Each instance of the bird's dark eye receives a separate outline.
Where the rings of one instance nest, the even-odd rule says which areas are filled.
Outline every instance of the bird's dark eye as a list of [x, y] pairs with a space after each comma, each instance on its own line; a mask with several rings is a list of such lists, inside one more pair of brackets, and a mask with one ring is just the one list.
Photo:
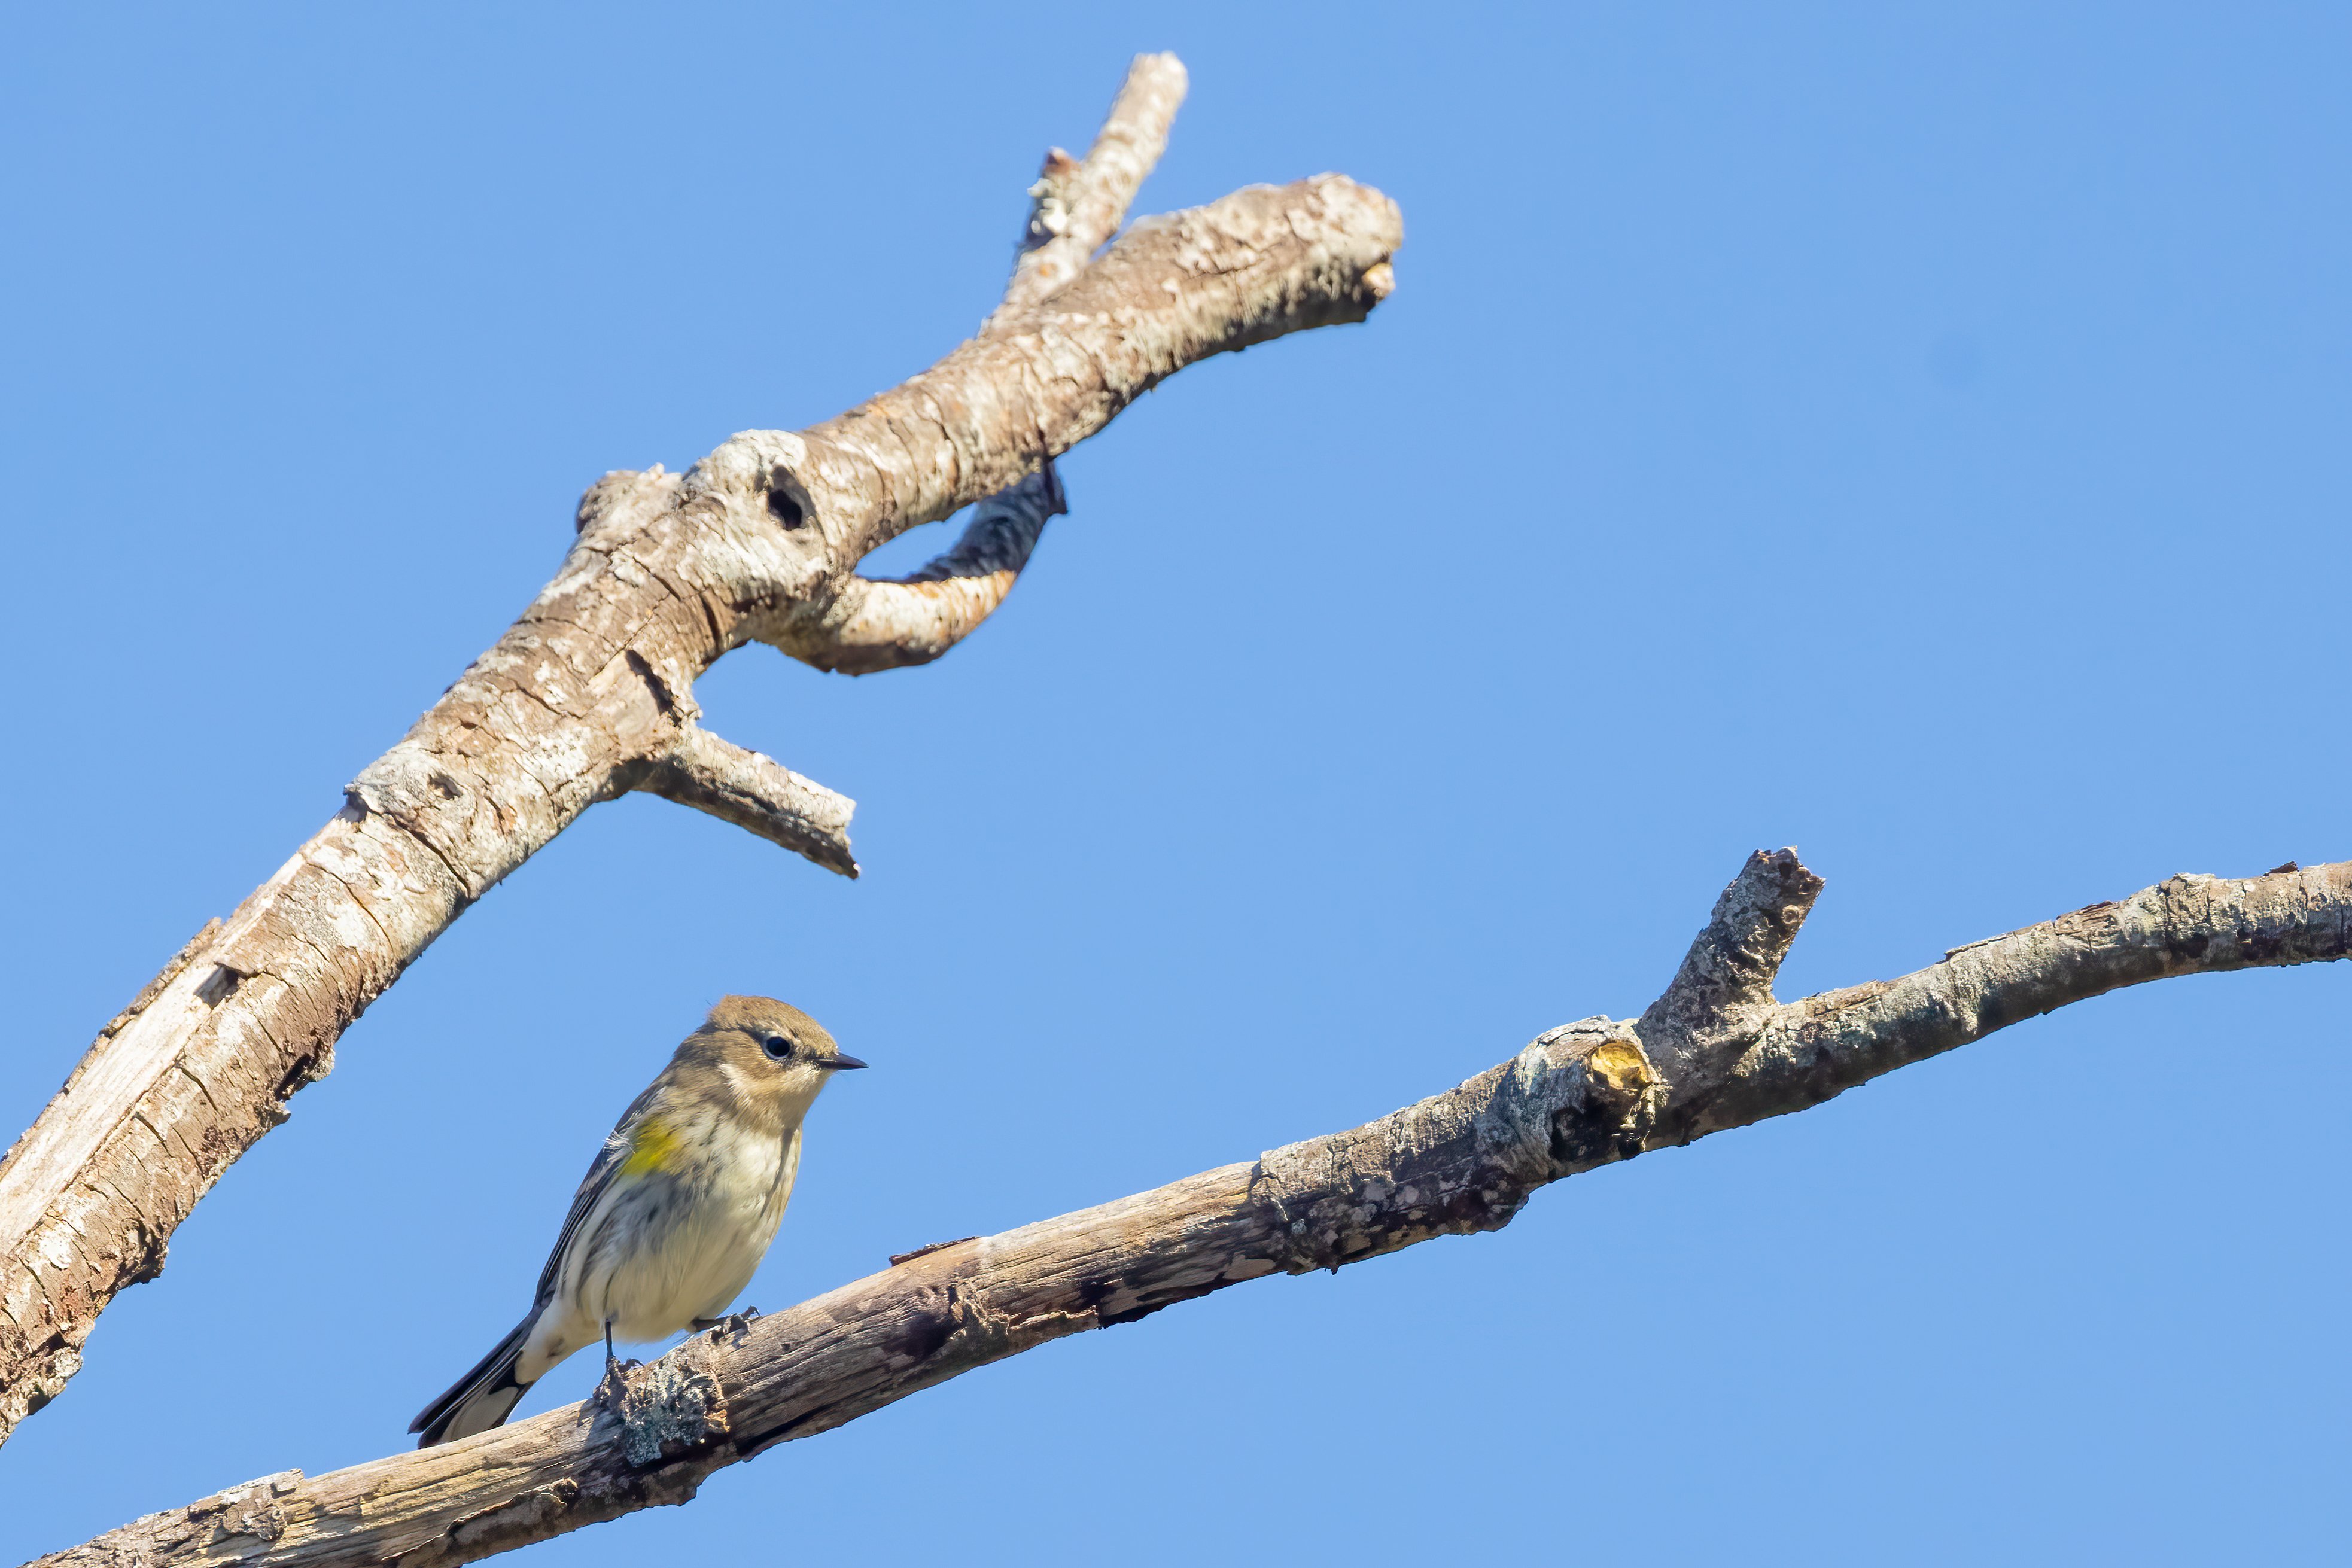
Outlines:
[[787, 1038], [779, 1034], [771, 1034], [761, 1040], [762, 1050], [769, 1058], [781, 1061], [788, 1059], [791, 1053], [791, 1043]]

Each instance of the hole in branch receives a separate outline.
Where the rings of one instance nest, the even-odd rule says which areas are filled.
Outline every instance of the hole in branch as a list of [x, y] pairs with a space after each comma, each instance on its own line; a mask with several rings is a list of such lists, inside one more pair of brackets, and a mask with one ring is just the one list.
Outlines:
[[768, 510], [789, 530], [803, 526], [806, 519], [803, 507], [794, 497], [781, 488], [773, 488], [769, 491], [767, 500]]

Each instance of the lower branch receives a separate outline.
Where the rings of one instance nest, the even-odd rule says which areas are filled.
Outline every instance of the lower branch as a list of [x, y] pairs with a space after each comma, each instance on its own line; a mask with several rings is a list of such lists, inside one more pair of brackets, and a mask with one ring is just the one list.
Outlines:
[[2352, 949], [2352, 862], [2234, 881], [2192, 875], [1959, 950], [1916, 974], [1780, 1005], [1769, 986], [1819, 883], [1788, 851], [1751, 858], [1660, 1003], [1637, 1021], [1590, 1019], [1549, 1031], [1515, 1057], [1445, 1092], [1350, 1131], [1291, 1145], [1116, 1202], [1004, 1233], [905, 1254], [906, 1262], [734, 1332], [722, 1327], [630, 1374], [615, 1398], [593, 1400], [465, 1439], [308, 1479], [289, 1470], [142, 1520], [42, 1562], [63, 1568], [217, 1563], [434, 1567], [467, 1562], [650, 1506], [687, 1501], [714, 1469], [835, 1427], [961, 1373], [1073, 1333], [1127, 1322], [1248, 1279], [1338, 1267], [1433, 1238], [1500, 1228], [1539, 1186], [1588, 1169], [1827, 1100], [1854, 1084], [2072, 1001], [2164, 976], [2344, 958]]

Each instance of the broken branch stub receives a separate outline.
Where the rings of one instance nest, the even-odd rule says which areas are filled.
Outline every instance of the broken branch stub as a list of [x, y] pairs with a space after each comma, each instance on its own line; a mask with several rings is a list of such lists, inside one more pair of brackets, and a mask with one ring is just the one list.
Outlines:
[[1755, 852], [1720, 897], [1665, 991], [1646, 1009], [1635, 1026], [1645, 1046], [1674, 1084], [1678, 1107], [1705, 1092], [1733, 1058], [1722, 1049], [1728, 1039], [1752, 1038], [1764, 1014], [1775, 1006], [1773, 981], [1823, 883], [1800, 862], [1793, 849]]
[[[1207, 207], [1138, 225], [1057, 292], [1023, 299], [997, 329], [911, 381], [811, 431], [740, 434], [688, 471], [608, 474], [582, 497], [572, 549], [551, 582], [401, 739], [348, 786], [345, 806], [151, 989], [151, 1001], [98, 1038], [70, 1082], [0, 1164], [0, 1440], [74, 1375], [90, 1325], [117, 1291], [155, 1273], [171, 1234], [231, 1162], [285, 1117], [284, 1101], [329, 1068], [341, 1030], [470, 905], [594, 803], [639, 788], [716, 814], [847, 874], [847, 800], [700, 730], [693, 684], [719, 656], [764, 639], [822, 667], [878, 668], [937, 656], [1003, 600], [1002, 585], [957, 600], [1025, 559], [1041, 522], [1007, 502], [972, 542], [988, 576], [880, 586], [856, 577], [858, 560], [896, 534], [1011, 488], [1105, 424], [1148, 387], [1200, 358], [1311, 327], [1360, 319], [1386, 291], [1402, 225], [1393, 203], [1339, 177], [1252, 188]], [[1123, 172], [1106, 168], [1087, 223], [1117, 225], [1181, 95], [1181, 70], [1138, 67], [1129, 130], [1104, 132]], [[893, 587], [916, 590], [935, 612], [885, 614]]]
[[294, 1471], [138, 1521], [41, 1562], [45, 1568], [176, 1568], [234, 1560], [254, 1568], [445, 1568], [648, 1507], [688, 1500], [712, 1470], [837, 1426], [968, 1370], [1068, 1334], [1123, 1323], [1252, 1279], [1348, 1265], [1435, 1237], [1499, 1228], [1546, 1183], [1832, 1098], [1845, 1088], [2068, 1002], [2167, 975], [2341, 959], [2352, 954], [2352, 862], [2233, 880], [2192, 875], [1960, 950], [1915, 974], [1780, 1005], [1768, 1002], [1772, 975], [1820, 882], [1789, 851], [1750, 858], [1665, 994], [1639, 1021], [1587, 1019], [1547, 1032], [1513, 1058], [1445, 1092], [1356, 1129], [1302, 1142], [1103, 1206], [999, 1234], [899, 1253], [889, 1269], [740, 1328], [726, 1325], [628, 1375], [617, 1396], [308, 1479]]
[[708, 812], [852, 879], [859, 874], [846, 831], [855, 802], [758, 753], [733, 745], [688, 721], [669, 751], [649, 760], [633, 788]]

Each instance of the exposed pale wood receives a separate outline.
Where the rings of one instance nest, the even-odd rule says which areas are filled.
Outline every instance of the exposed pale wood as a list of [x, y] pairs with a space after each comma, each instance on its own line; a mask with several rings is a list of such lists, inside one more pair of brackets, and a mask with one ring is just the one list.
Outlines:
[[[1051, 298], [1024, 306], [921, 375], [811, 431], [739, 434], [688, 471], [608, 474], [582, 498], [576, 539], [552, 581], [398, 743], [348, 786], [346, 806], [99, 1038], [69, 1082], [0, 1166], [0, 1440], [73, 1375], [92, 1322], [117, 1291], [158, 1271], [171, 1234], [226, 1167], [285, 1115], [286, 1099], [331, 1067], [337, 1037], [457, 915], [593, 803], [649, 782], [847, 871], [846, 800], [829, 827], [831, 793], [694, 732], [693, 682], [720, 655], [756, 638], [831, 667], [853, 667], [837, 639], [866, 623], [856, 563], [888, 537], [1017, 486], [1164, 377], [1203, 357], [1311, 327], [1361, 319], [1386, 291], [1402, 224], [1393, 203], [1339, 177], [1248, 189], [1206, 207], [1138, 225]], [[1124, 162], [1086, 210], [1122, 209], [1158, 141], [1140, 130], [1121, 133]]]
[[292, 1470], [139, 1521], [41, 1562], [52, 1568], [163, 1568], [218, 1563], [431, 1568], [467, 1562], [656, 1504], [685, 1502], [712, 1470], [834, 1427], [962, 1372], [1070, 1333], [1121, 1323], [1249, 1279], [1342, 1266], [1433, 1238], [1503, 1227], [1545, 1183], [1831, 1098], [1848, 1087], [2061, 1005], [2163, 976], [2337, 959], [2352, 952], [2352, 862], [2234, 880], [2191, 875], [1959, 950], [1912, 975], [1780, 1005], [1770, 983], [1821, 884], [1790, 851], [1754, 855], [1726, 892], [1667, 991], [1637, 1021], [1591, 1018], [1549, 1031], [1514, 1057], [1454, 1088], [1353, 1130], [1286, 1146], [1119, 1201], [1002, 1234], [902, 1253], [895, 1267], [743, 1327], [698, 1336], [594, 1400], [459, 1441], [307, 1479]]

